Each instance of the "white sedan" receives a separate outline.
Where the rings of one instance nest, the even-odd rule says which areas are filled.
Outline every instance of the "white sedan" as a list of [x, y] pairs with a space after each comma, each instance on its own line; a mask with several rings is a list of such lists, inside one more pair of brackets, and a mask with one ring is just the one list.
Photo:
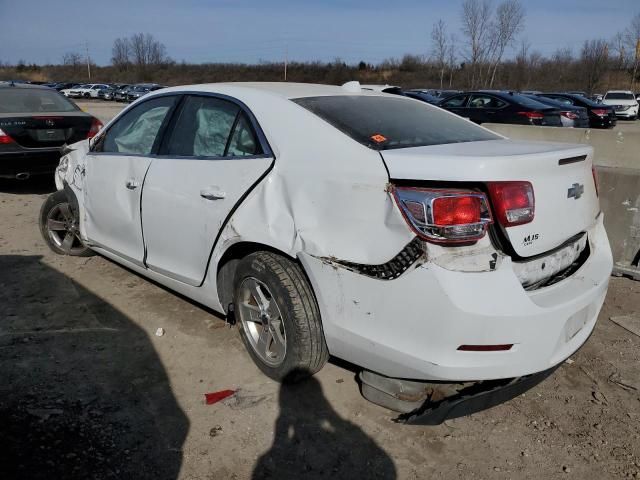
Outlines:
[[548, 371], [578, 350], [591, 334], [606, 294], [612, 259], [592, 168], [592, 150], [589, 146], [512, 141], [436, 107], [408, 98], [364, 90], [354, 81], [341, 87], [290, 83], [218, 84], [166, 88], [143, 97], [110, 122], [93, 140], [77, 143], [62, 159], [56, 175], [59, 189], [42, 205], [41, 228], [46, 242], [58, 253], [76, 255], [101, 254], [234, 320], [250, 356], [264, 373], [276, 380], [297, 380], [320, 370], [331, 354], [369, 370], [368, 382], [392, 397], [387, 377], [425, 381], [461, 382], [513, 378]]

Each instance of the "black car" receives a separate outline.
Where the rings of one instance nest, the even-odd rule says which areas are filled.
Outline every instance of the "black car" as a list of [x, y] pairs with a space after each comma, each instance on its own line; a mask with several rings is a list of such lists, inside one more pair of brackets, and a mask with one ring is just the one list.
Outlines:
[[82, 111], [77, 106], [55, 90], [47, 87], [23, 84], [0, 84], [0, 177], [9, 178], [26, 179], [33, 175], [42, 174], [52, 174], [59, 163], [61, 147], [94, 136], [102, 126], [101, 122], [89, 114]]
[[600, 104], [580, 95], [568, 93], [541, 93], [539, 97], [549, 98], [560, 101], [565, 104], [577, 106], [586, 108], [589, 118], [589, 126], [592, 128], [613, 128], [617, 123], [617, 118], [615, 114], [615, 109], [611, 106]]
[[423, 101], [433, 105], [435, 105], [441, 101], [442, 99], [423, 90], [409, 90], [404, 92], [405, 96]]
[[127, 94], [126, 101], [132, 102], [153, 91], [161, 89], [166, 87], [156, 84], [137, 84], [132, 88], [128, 90]]
[[562, 125], [566, 127], [579, 128], [588, 128], [590, 123], [588, 113], [586, 108], [572, 105], [554, 99], [548, 98], [533, 94], [525, 94], [525, 96], [544, 104], [559, 109], [560, 111]]
[[545, 105], [522, 95], [513, 92], [491, 91], [477, 91], [462, 93], [447, 97], [438, 106], [469, 119], [477, 124], [488, 123], [498, 123], [545, 126], [562, 126], [559, 109]]

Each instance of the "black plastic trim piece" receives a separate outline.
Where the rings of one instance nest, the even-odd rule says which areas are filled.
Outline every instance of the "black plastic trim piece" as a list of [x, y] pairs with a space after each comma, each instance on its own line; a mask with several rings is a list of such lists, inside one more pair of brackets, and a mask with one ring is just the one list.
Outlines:
[[586, 160], [587, 156], [588, 155], [581, 155], [583, 156], [578, 156], [561, 159], [558, 162], [559, 165], [564, 165], [582, 162], [582, 161]]

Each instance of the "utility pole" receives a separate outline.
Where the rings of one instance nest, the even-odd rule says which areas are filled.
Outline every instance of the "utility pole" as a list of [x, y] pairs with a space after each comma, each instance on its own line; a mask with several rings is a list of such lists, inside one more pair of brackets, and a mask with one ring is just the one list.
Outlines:
[[88, 43], [86, 40], [85, 44], [86, 54], [87, 68], [88, 72], [88, 76], [89, 82], [91, 79], [91, 74], [90, 59], [89, 54]]
[[288, 57], [288, 44], [286, 44], [285, 49], [285, 53], [284, 72], [284, 80], [286, 83], [287, 79], [287, 75]]

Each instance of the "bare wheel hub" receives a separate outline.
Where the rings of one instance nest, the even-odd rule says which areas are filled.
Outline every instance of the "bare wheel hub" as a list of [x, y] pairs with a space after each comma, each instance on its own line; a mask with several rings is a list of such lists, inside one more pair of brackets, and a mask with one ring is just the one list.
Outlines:
[[283, 362], [286, 354], [286, 333], [282, 315], [275, 299], [266, 285], [255, 278], [247, 277], [239, 287], [238, 313], [247, 339], [251, 347], [261, 360], [269, 366], [276, 367]]

